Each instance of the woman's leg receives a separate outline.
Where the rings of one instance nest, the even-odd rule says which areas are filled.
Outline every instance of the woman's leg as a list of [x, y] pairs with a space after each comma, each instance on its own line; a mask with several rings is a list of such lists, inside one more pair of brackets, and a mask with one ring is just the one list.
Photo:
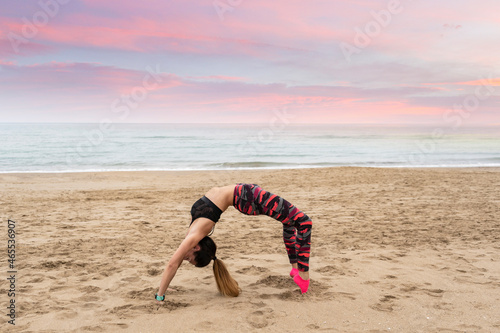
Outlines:
[[283, 225], [283, 239], [285, 246], [289, 259], [290, 264], [297, 264], [298, 259], [297, 257], [296, 238], [296, 233], [297, 229], [295, 227], [284, 224]]
[[[290, 259], [291, 264], [297, 263], [300, 272], [308, 272], [309, 268], [309, 262], [311, 242], [311, 236], [312, 222], [308, 216], [288, 201], [281, 197], [266, 191], [256, 185], [252, 192], [254, 207], [259, 213], [267, 215], [283, 223], [283, 236], [288, 255]], [[301, 274], [303, 277], [308, 279], [308, 274]]]
[[308, 216], [304, 214], [296, 220], [295, 223], [297, 230], [296, 241], [298, 249], [297, 253], [298, 261], [297, 259], [299, 271], [304, 272], [308, 272], [309, 268], [309, 262], [311, 242], [311, 237], [312, 221], [308, 217]]
[[[234, 205], [236, 209], [245, 214], [250, 215], [255, 215], [264, 214], [273, 218], [283, 223], [283, 236], [286, 248], [292, 263], [296, 260], [298, 267], [302, 277], [308, 279], [309, 261], [311, 241], [311, 234], [312, 222], [307, 215], [283, 198], [265, 190], [259, 186], [254, 184], [240, 184], [235, 188], [234, 199]], [[293, 250], [291, 245], [293, 237], [295, 237]], [[292, 229], [294, 229], [292, 237]]]

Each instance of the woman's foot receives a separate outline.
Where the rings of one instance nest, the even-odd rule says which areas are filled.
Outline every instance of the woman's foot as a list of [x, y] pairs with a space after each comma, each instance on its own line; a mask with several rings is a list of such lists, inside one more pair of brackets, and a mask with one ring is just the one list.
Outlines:
[[293, 278], [295, 283], [298, 285], [301, 290], [302, 295], [308, 291], [309, 284], [310, 282], [309, 278], [308, 280], [305, 280], [298, 274]]
[[290, 276], [293, 278], [297, 275], [299, 274], [299, 270], [296, 268], [292, 268], [290, 272]]

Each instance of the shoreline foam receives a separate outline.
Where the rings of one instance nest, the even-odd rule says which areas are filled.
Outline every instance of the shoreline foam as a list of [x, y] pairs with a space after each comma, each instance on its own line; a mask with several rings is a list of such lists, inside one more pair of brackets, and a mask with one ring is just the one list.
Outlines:
[[0, 174], [44, 174], [87, 173], [101, 173], [124, 172], [210, 172], [241, 171], [257, 171], [280, 170], [296, 170], [319, 169], [342, 168], [361, 168], [384, 169], [466, 169], [496, 169], [500, 168], [500, 164], [484, 165], [467, 165], [461, 164], [459, 165], [396, 165], [392, 166], [374, 165], [347, 165], [325, 166], [309, 166], [311, 165], [300, 167], [295, 166], [285, 167], [264, 167], [256, 168], [248, 167], [219, 169], [192, 169], [188, 168], [182, 169], [163, 169], [159, 168], [131, 169], [104, 169], [60, 170], [54, 171], [50, 170], [22, 171], [0, 171]]

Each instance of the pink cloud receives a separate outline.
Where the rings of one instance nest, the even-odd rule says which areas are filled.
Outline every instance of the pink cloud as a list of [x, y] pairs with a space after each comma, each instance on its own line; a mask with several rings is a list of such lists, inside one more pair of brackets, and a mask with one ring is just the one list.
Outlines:
[[0, 30], [0, 57], [12, 59], [21, 56], [29, 56], [45, 54], [52, 52], [56, 49], [55, 48], [41, 43], [35, 38], [38, 34], [26, 36], [23, 32], [23, 22], [9, 19], [5, 19], [2, 23], [2, 27]]
[[4, 67], [3, 79], [0, 83], [3, 91], [11, 91], [24, 92], [29, 95], [33, 93], [40, 94], [52, 93], [56, 96], [63, 93], [75, 96], [108, 96], [112, 97], [130, 93], [134, 88], [146, 86], [149, 91], [165, 89], [183, 85], [182, 79], [173, 74], [159, 73], [157, 68], [148, 68], [143, 71], [130, 70], [96, 64], [80, 63], [60, 63], [56, 62], [23, 66], [18, 66], [10, 62], [2, 63]]
[[463, 82], [457, 82], [453, 84], [458, 85], [463, 85], [480, 86], [487, 85], [496, 86], [500, 86], [500, 78], [495, 78], [491, 79], [487, 78], [489, 79], [476, 80]]
[[[422, 97], [427, 93], [435, 91], [434, 87], [415, 87], [411, 86], [373, 89], [339, 86], [291, 86], [284, 84], [268, 84], [248, 83], [243, 78], [218, 75], [195, 77], [182, 77], [169, 73], [163, 73], [158, 69], [151, 69], [156, 71], [156, 81], [149, 77], [147, 94], [128, 120], [134, 121], [159, 121], [171, 119], [224, 122], [238, 121], [259, 122], [275, 108], [288, 108], [295, 113], [297, 121], [308, 122], [389, 122], [402, 117], [418, 117], [429, 120], [438, 118], [457, 101], [457, 97]], [[4, 70], [0, 84], [0, 88], [4, 94], [30, 96], [32, 100], [43, 101], [44, 105], [57, 109], [63, 108], [74, 115], [84, 112], [88, 118], [93, 112], [109, 112], [113, 101], [129, 98], [135, 93], [144, 94], [144, 81], [148, 74], [148, 70], [138, 71], [94, 64], [72, 63], [53, 63], [22, 66], [15, 65], [11, 62], [2, 62]], [[485, 113], [495, 107], [496, 99], [492, 99], [483, 105]], [[18, 100], [14, 103], [18, 105], [29, 105], [29, 101]], [[100, 118], [96, 113], [95, 118]]]
[[[136, 88], [141, 89], [147, 71], [132, 71], [94, 64], [66, 63], [53, 63], [46, 64], [18, 66], [11, 63], [4, 63], [5, 70], [1, 86], [3, 93], [14, 92], [29, 95], [38, 100], [42, 98], [47, 103], [52, 104], [55, 108], [63, 99], [67, 103], [77, 103], [71, 107], [72, 113], [84, 109], [92, 109], [97, 104], [101, 104], [101, 109], [106, 107], [114, 100], [123, 96], [132, 94]], [[247, 84], [233, 80], [203, 81], [184, 79], [172, 74], [161, 73], [159, 81], [148, 92], [148, 100], [143, 104], [155, 108], [159, 106], [178, 112], [200, 112], [203, 108], [225, 110], [237, 110], [243, 108], [255, 109], [297, 103], [318, 103], [326, 100], [330, 97], [312, 96], [300, 96], [299, 92], [286, 93], [287, 88], [282, 85], [263, 85]], [[219, 79], [227, 77], [221, 76], [214, 76]]]
[[[464, 81], [450, 82], [442, 82], [426, 83], [422, 83], [422, 85], [427, 86], [432, 86], [436, 85], [439, 86], [448, 86], [446, 85], [453, 86], [492, 86], [492, 87], [496, 86], [500, 86], [500, 78], [498, 78], [484, 77], [484, 78], [477, 80]], [[438, 89], [445, 90], [447, 89], [442, 87], [437, 87], [434, 89]]]
[[210, 31], [210, 24], [206, 29], [199, 21], [197, 26], [191, 24], [185, 25], [181, 22], [160, 22], [141, 18], [127, 19], [120, 19], [104, 21], [84, 14], [74, 16], [70, 24], [51, 24], [41, 29], [37, 38], [46, 42], [61, 44], [68, 46], [89, 47], [108, 49], [117, 49], [126, 51], [145, 52], [164, 51], [191, 54], [215, 54], [219, 55], [244, 54], [257, 57], [263, 52], [267, 52], [271, 49], [281, 50], [283, 47], [241, 37], [233, 38], [218, 35], [216, 31]]
[[[157, 2], [145, 7], [130, 1], [120, 1], [98, 2], [90, 1], [82, 1], [87, 7], [85, 11], [65, 13], [61, 8], [62, 19], [55, 19], [45, 26], [40, 28], [37, 39], [41, 41], [79, 47], [116, 48], [122, 50], [145, 52], [156, 51], [169, 51], [185, 53], [212, 54], [244, 54], [257, 57], [264, 54], [281, 50], [304, 50], [308, 47], [302, 42], [315, 43], [334, 40], [338, 35], [335, 29], [319, 24], [312, 26], [293, 17], [300, 14], [300, 10], [289, 8], [283, 13], [264, 3], [256, 4], [252, 6], [235, 9], [234, 15], [256, 12], [274, 12], [277, 16], [269, 16], [257, 24], [252, 20], [244, 19], [220, 21], [212, 4], [187, 6], [175, 3], [168, 5]], [[303, 11], [312, 12], [311, 5], [303, 5]], [[102, 13], [111, 10], [117, 15], [109, 16]], [[21, 25], [10, 29], [14, 31], [21, 31]]]
[[246, 79], [242, 77], [237, 77], [221, 75], [211, 75], [207, 76], [187, 76], [186, 79], [199, 80], [218, 81], [243, 81]]

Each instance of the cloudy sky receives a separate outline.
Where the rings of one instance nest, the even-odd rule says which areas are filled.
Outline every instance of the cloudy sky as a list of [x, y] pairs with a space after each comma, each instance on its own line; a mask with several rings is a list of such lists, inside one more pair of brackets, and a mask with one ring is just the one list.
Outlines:
[[0, 122], [98, 122], [108, 120], [114, 122], [266, 122], [279, 112], [287, 114], [296, 123], [452, 124], [460, 122], [467, 125], [500, 124], [500, 2], [496, 0], [469, 1], [459, 0], [352, 0], [272, 1], [256, 0], [140, 1], [118, 0], [51, 0], [21, 1], [8, 0], [0, 2]]

